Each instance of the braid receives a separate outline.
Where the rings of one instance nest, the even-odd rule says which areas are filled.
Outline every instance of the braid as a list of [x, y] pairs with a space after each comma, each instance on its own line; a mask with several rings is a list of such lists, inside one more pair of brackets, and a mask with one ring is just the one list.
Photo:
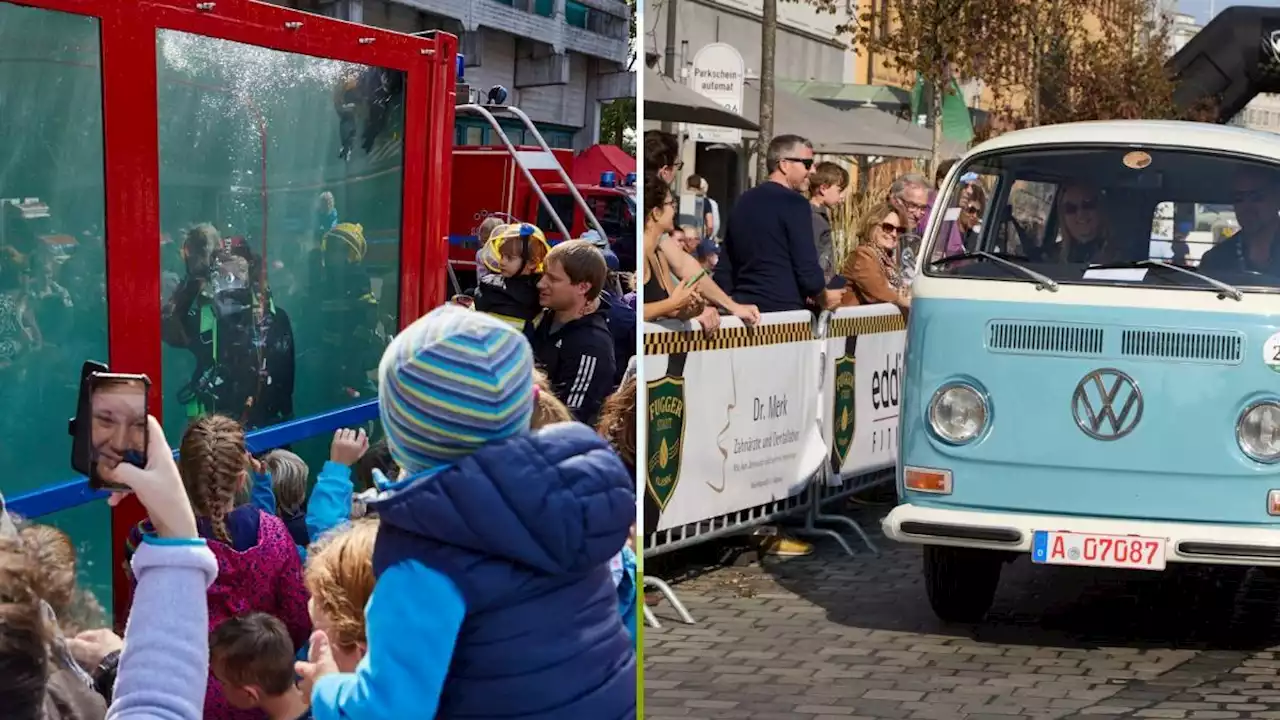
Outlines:
[[236, 491], [240, 484], [245, 468], [245, 445], [243, 427], [237, 422], [222, 415], [210, 415], [196, 420], [184, 434], [180, 448], [180, 469], [189, 498], [196, 514], [209, 519], [215, 539], [230, 545], [231, 539], [226, 526], [225, 517], [234, 505]]

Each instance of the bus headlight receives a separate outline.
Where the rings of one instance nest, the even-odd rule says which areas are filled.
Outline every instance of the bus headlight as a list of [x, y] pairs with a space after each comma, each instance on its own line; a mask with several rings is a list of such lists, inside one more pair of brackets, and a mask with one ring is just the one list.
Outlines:
[[1237, 440], [1242, 451], [1250, 458], [1261, 463], [1272, 463], [1280, 461], [1280, 403], [1273, 401], [1263, 401], [1252, 404], [1244, 411], [1237, 422]]
[[988, 405], [985, 396], [970, 385], [962, 383], [950, 383], [940, 388], [933, 396], [929, 408], [929, 419], [932, 430], [941, 439], [952, 444], [962, 444], [972, 441], [983, 431], [987, 424], [989, 413]]

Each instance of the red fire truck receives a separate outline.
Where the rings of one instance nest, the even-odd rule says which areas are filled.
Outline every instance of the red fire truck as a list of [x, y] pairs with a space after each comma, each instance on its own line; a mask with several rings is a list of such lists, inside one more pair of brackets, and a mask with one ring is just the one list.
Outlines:
[[[478, 243], [478, 226], [489, 216], [533, 223], [542, 229], [550, 243], [555, 244], [566, 237], [577, 238], [594, 228], [615, 247], [621, 242], [635, 244], [635, 173], [619, 178], [615, 172], [605, 171], [594, 183], [572, 182], [574, 154], [568, 149], [545, 149], [534, 146], [459, 146], [454, 149], [449, 235], [450, 263], [464, 286], [473, 281]], [[619, 257], [630, 257], [635, 252], [623, 250]]]

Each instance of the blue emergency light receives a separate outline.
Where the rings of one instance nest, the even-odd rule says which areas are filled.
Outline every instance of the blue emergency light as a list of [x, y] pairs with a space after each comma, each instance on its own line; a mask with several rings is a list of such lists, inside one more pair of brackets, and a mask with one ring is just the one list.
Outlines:
[[624, 185], [630, 187], [636, 186], [637, 176], [635, 172], [631, 172], [626, 175]]
[[601, 176], [600, 186], [605, 187], [615, 187], [616, 183], [616, 173], [613, 171], [604, 171]]
[[459, 52], [456, 56], [456, 74], [457, 82], [461, 83], [464, 82], [465, 68], [465, 55]]

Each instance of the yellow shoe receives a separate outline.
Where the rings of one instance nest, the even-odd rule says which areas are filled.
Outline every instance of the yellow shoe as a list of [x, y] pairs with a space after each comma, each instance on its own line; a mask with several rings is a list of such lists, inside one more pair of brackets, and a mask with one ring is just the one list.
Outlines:
[[794, 557], [807, 556], [813, 552], [813, 545], [809, 543], [781, 535], [772, 534], [770, 535], [759, 535], [760, 549], [762, 553], [779, 557]]

